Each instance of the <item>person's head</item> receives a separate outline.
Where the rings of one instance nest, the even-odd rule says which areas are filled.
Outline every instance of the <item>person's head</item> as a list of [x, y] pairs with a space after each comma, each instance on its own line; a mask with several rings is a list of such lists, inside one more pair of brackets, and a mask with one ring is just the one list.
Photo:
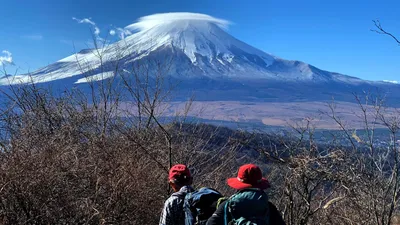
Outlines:
[[237, 177], [227, 179], [227, 184], [231, 187], [237, 190], [240, 190], [250, 188], [258, 188], [262, 190], [264, 190], [270, 187], [270, 185], [267, 179], [263, 177], [261, 169], [257, 166], [253, 164], [245, 164], [239, 168]]
[[177, 164], [177, 165], [172, 166], [169, 172], [169, 183], [172, 188], [175, 192], [179, 191], [183, 186], [191, 185], [193, 180], [193, 179], [189, 170], [185, 165], [181, 164]]

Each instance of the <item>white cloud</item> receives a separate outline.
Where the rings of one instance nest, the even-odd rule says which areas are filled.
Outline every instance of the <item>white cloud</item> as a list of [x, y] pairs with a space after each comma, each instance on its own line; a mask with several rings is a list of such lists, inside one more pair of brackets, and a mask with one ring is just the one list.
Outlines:
[[99, 35], [100, 33], [100, 29], [98, 27], [94, 27], [94, 33], [95, 35]]
[[86, 24], [90, 24], [93, 28], [93, 32], [97, 37], [100, 33], [100, 29], [99, 28], [94, 21], [91, 20], [91, 18], [78, 19], [74, 17], [71, 18], [81, 24], [86, 23]]
[[43, 39], [43, 36], [41, 35], [25, 35], [21, 36], [21, 38], [25, 39], [36, 40], [34, 41], [39, 41]]
[[[205, 14], [184, 12], [177, 13], [167, 13], [155, 14], [142, 17], [137, 20], [137, 22], [127, 26], [124, 28], [110, 26], [114, 28], [109, 31], [110, 36], [117, 36], [121, 39], [124, 39], [128, 36], [133, 34], [134, 32], [146, 30], [150, 29], [157, 25], [169, 23], [179, 21], [193, 20], [204, 21], [212, 23], [222, 28], [227, 29], [231, 22], [227, 20], [216, 18]], [[104, 42], [104, 39], [100, 37], [100, 30], [96, 23], [90, 18], [86, 18], [80, 19], [73, 17], [72, 19], [76, 21], [81, 24], [85, 23], [90, 24], [93, 28], [93, 32], [98, 42]]]
[[117, 35], [119, 39], [123, 39], [128, 36], [132, 34], [133, 33], [129, 30], [123, 28], [117, 27], [112, 27], [115, 29], [111, 29], [109, 32], [110, 35], [113, 36]]
[[116, 32], [118, 33], [118, 37], [121, 39], [123, 39], [127, 36], [131, 35], [132, 33], [131, 31], [123, 28], [116, 28], [117, 31]]
[[3, 50], [2, 53], [3, 56], [0, 55], [0, 66], [9, 65], [7, 64], [12, 65], [13, 65], [13, 60], [11, 52], [7, 51], [8, 50]]
[[126, 27], [126, 29], [136, 31], [141, 31], [150, 29], [157, 25], [174, 22], [184, 20], [192, 20], [205, 21], [213, 23], [217, 25], [222, 28], [227, 29], [231, 22], [229, 21], [213, 17], [205, 14], [193, 13], [183, 12], [178, 13], [169, 13], [155, 14], [139, 18], [137, 22]]
[[[91, 20], [91, 18], [78, 19], [74, 17], [71, 18], [81, 24], [86, 23], [86, 24], [90, 24], [92, 26], [94, 37], [95, 40], [90, 40], [86, 45], [90, 47], [96, 47], [94, 46], [101, 47], [105, 45], [108, 44], [108, 40], [107, 42], [104, 38], [100, 37], [100, 34], [101, 32], [99, 28], [94, 21]], [[95, 43], [93, 43], [93, 41], [97, 42]]]
[[78, 19], [74, 17], [71, 18], [79, 23], [86, 23], [90, 24], [94, 26], [96, 26], [95, 22], [91, 21], [91, 18]]

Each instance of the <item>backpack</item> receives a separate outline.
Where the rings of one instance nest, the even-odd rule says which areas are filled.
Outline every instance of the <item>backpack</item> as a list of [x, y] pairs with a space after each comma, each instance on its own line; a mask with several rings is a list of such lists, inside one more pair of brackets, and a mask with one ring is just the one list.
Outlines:
[[269, 225], [269, 209], [268, 198], [267, 194], [263, 191], [258, 189], [245, 189], [240, 191], [228, 199], [224, 209], [224, 217], [225, 225]]
[[216, 209], [216, 204], [219, 199], [223, 197], [221, 193], [211, 188], [202, 188], [197, 191], [186, 194], [183, 207], [185, 214], [185, 225], [205, 225], [207, 221], [212, 215]]

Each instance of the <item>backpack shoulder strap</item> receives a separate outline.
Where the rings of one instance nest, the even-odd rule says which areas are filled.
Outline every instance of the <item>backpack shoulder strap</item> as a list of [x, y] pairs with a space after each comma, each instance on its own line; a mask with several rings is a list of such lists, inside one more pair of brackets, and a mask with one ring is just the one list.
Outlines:
[[224, 207], [224, 225], [228, 225], [228, 212], [229, 208], [228, 210], [229, 206], [228, 207], [229, 203], [229, 198], [226, 202], [225, 206]]
[[[228, 198], [223, 198], [219, 199], [219, 204], [223, 203], [225, 200], [224, 213], [224, 224], [227, 225], [229, 224], [231, 218], [232, 220], [233, 216], [232, 217], [230, 206], [232, 198], [233, 198], [238, 194], [241, 192], [237, 192]], [[230, 214], [230, 219], [229, 217]]]
[[224, 197], [220, 197], [222, 198], [219, 198], [217, 202], [216, 206], [217, 210], [221, 204], [229, 199], [230, 198]]
[[194, 211], [192, 207], [192, 203], [193, 199], [192, 198], [194, 193], [198, 192], [196, 191], [192, 192], [190, 192], [185, 195], [183, 203], [183, 209], [185, 216], [185, 225], [193, 225], [196, 223], [196, 219], [197, 215], [195, 209]]

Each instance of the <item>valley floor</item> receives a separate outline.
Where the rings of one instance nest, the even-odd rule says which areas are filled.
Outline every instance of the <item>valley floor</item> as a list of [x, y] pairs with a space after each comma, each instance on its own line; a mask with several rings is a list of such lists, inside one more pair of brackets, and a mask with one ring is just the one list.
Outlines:
[[[334, 106], [335, 115], [343, 121], [346, 121], [346, 125], [354, 129], [360, 129], [364, 128], [362, 111], [357, 103], [341, 102], [336, 102], [332, 105], [327, 102], [288, 102], [284, 103], [264, 102], [219, 101], [194, 101], [191, 106], [191, 110], [188, 112], [188, 116], [209, 120], [215, 120], [227, 122], [231, 122], [261, 123], [270, 126], [299, 126], [306, 125], [307, 120], [311, 120], [312, 124], [318, 129], [340, 129], [339, 125], [331, 118], [332, 112], [330, 106]], [[182, 112], [188, 103], [182, 102], [173, 102], [165, 107], [167, 115], [174, 116], [176, 112]], [[369, 106], [367, 113], [370, 120], [374, 118], [375, 109]], [[394, 114], [399, 108], [385, 108], [385, 114]], [[376, 128], [384, 126], [378, 123]]]

